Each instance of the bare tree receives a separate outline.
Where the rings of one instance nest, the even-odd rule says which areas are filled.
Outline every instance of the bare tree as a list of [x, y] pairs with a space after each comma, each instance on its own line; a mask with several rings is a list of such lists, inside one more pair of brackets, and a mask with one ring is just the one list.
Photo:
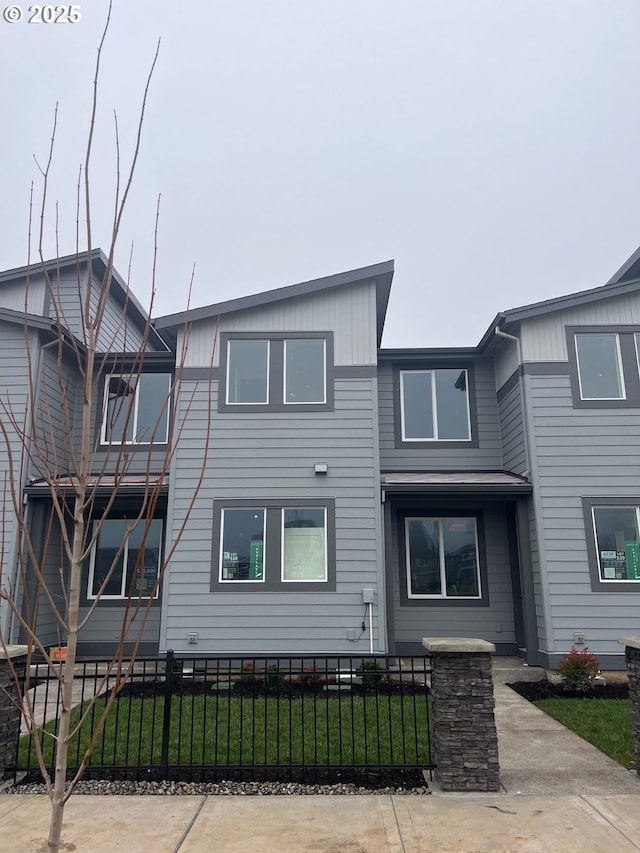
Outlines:
[[[111, 7], [97, 53], [87, 146], [77, 188], [76, 245], [71, 289], [68, 274], [63, 278], [60, 265], [46, 261], [43, 250], [48, 192], [55, 147], [55, 120], [47, 162], [41, 169], [42, 189], [37, 212], [32, 192], [29, 232], [29, 259], [35, 247], [40, 260], [26, 270], [24, 306], [24, 336], [27, 364], [26, 402], [0, 397], [0, 452], [6, 450], [6, 472], [0, 486], [6, 496], [0, 508], [0, 556], [6, 551], [9, 522], [17, 527], [16, 574], [2, 577], [0, 597], [27, 645], [26, 683], [21, 694], [21, 712], [36, 749], [40, 768], [52, 805], [47, 851], [60, 850], [65, 804], [75, 789], [117, 695], [131, 676], [151, 609], [197, 497], [204, 474], [204, 462], [180, 528], [160, 551], [155, 522], [166, 493], [166, 482], [192, 400], [180, 398], [184, 358], [189, 338], [187, 330], [178, 359], [166, 347], [166, 358], [179, 366], [170, 371], [152, 418], [140, 419], [136, 394], [152, 351], [162, 351], [160, 340], [150, 321], [155, 290], [158, 216], [155, 225], [156, 246], [150, 278], [152, 295], [148, 311], [141, 314], [126, 284], [119, 319], [113, 323], [113, 291], [122, 285], [114, 269], [115, 249], [140, 150], [142, 128], [149, 89], [158, 54], [157, 48], [144, 88], [134, 149], [123, 177], [117, 119], [114, 123], [117, 172], [111, 233], [101, 264], [101, 281], [95, 279], [90, 170], [98, 100], [99, 70], [111, 13]], [[116, 580], [123, 585], [123, 610], [119, 639], [95, 693], [108, 689], [90, 742], [73, 777], [68, 779], [68, 746], [93, 708], [84, 705], [78, 720], [71, 717], [78, 639]], [[139, 485], [136, 506], [120, 523], [120, 543], [94, 574], [90, 604], [81, 609], [81, 586], [86, 582], [86, 566], [101, 535], [105, 532], [125, 487], [134, 477]], [[61, 706], [56, 734], [43, 729], [29, 697], [29, 668], [33, 659], [43, 660], [60, 686]], [[28, 293], [36, 280], [43, 281], [51, 308], [50, 327], [33, 336]], [[46, 496], [49, 510], [44, 532], [35, 537], [24, 498], [26, 483]], [[38, 613], [41, 608], [54, 616], [59, 646], [66, 647], [66, 662], [62, 666], [39, 636]], [[42, 738], [55, 738], [55, 770], [49, 773], [42, 746]], [[134, 557], [124, 567], [123, 552], [135, 537]], [[41, 388], [46, 369], [51, 394]], [[32, 238], [32, 220], [39, 216], [36, 238]], [[97, 427], [96, 408], [103, 410], [102, 426]], [[209, 398], [206, 443], [209, 439], [211, 403]], [[52, 574], [52, 555], [60, 567]], [[85, 231], [80, 252], [81, 221]], [[8, 636], [0, 639], [6, 650]]]

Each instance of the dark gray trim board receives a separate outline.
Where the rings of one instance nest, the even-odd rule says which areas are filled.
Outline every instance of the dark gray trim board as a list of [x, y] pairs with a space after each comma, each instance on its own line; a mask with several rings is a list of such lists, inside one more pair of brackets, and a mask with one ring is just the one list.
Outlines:
[[[306, 593], [336, 591], [336, 554], [335, 499], [327, 498], [259, 499], [255, 499], [214, 499], [213, 504], [213, 526], [211, 564], [211, 578], [210, 591], [218, 593], [248, 594], [302, 592]], [[281, 573], [282, 533], [280, 524], [282, 508], [326, 508], [327, 581], [301, 582], [281, 581]], [[266, 509], [264, 569], [264, 578], [263, 582], [231, 581], [219, 581], [219, 561], [221, 542], [221, 509]]]
[[[93, 642], [83, 643], [81, 638], [78, 643], [78, 659], [80, 663], [84, 659], [101, 659], [103, 658], [112, 659], [117, 643], [99, 643]], [[153, 657], [160, 655], [159, 640], [155, 642], [141, 642], [136, 651], [136, 658]], [[131, 655], [134, 651], [134, 642], [124, 642], [124, 654], [125, 658]]]

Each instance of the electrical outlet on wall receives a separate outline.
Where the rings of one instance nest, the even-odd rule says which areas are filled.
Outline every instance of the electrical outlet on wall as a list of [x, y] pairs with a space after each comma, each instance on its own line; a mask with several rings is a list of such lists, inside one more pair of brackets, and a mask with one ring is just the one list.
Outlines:
[[578, 631], [579, 632], [574, 632], [573, 636], [574, 638], [574, 645], [583, 645], [585, 642], [585, 636], [584, 632]]

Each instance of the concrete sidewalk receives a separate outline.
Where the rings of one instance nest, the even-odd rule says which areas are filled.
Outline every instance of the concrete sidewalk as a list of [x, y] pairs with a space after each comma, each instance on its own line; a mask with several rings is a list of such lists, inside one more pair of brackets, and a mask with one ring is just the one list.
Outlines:
[[[497, 724], [503, 792], [495, 794], [449, 794], [432, 787], [433, 795], [419, 796], [124, 796], [103, 797], [78, 795], [71, 798], [66, 811], [63, 849], [89, 853], [120, 851], [132, 853], [268, 853], [501, 853], [623, 853], [640, 850], [640, 779], [560, 725], [499, 682], [495, 686]], [[50, 809], [48, 798], [34, 795], [0, 795], [0, 852], [5, 853], [36, 853], [45, 849]]]

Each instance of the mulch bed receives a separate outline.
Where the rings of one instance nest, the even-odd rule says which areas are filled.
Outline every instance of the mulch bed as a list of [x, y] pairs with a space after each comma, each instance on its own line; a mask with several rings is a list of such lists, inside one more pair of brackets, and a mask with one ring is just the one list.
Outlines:
[[629, 698], [629, 688], [627, 683], [615, 683], [594, 686], [590, 691], [581, 693], [565, 690], [561, 684], [555, 684], [545, 681], [538, 682], [523, 682], [511, 683], [507, 685], [530, 702], [534, 702], [538, 700], [555, 698], [560, 699], [574, 699], [578, 698], [593, 699], [617, 699], [624, 700]]

